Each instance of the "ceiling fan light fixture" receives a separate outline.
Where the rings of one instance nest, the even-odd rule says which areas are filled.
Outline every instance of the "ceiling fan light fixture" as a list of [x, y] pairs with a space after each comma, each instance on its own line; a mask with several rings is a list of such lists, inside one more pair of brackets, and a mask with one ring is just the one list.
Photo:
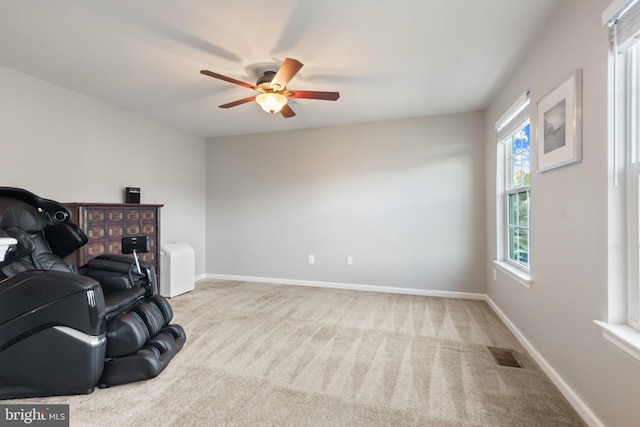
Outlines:
[[280, 112], [287, 103], [287, 97], [281, 94], [277, 93], [262, 93], [256, 97], [256, 101], [261, 107], [265, 111], [272, 114]]
[[207, 70], [201, 70], [200, 73], [208, 76], [250, 89], [260, 93], [256, 96], [251, 96], [218, 106], [221, 108], [229, 108], [248, 103], [254, 100], [259, 104], [264, 111], [272, 114], [280, 112], [283, 118], [290, 118], [296, 115], [292, 108], [288, 104], [288, 98], [325, 100], [336, 101], [341, 95], [337, 92], [314, 91], [298, 90], [292, 91], [286, 89], [289, 82], [304, 65], [300, 62], [291, 58], [286, 58], [277, 71], [265, 71], [263, 76], [259, 77], [255, 85]]

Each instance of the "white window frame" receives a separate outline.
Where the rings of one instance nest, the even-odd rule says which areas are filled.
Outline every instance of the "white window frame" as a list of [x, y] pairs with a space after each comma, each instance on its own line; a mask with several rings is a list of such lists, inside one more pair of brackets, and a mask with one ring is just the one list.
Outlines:
[[625, 147], [626, 167], [627, 206], [627, 220], [628, 240], [627, 244], [628, 270], [628, 324], [640, 331], [640, 223], [640, 141], [637, 121], [639, 117], [638, 107], [640, 106], [639, 82], [640, 64], [640, 43], [636, 42], [633, 47], [627, 49], [625, 53], [621, 55], [625, 58], [619, 58], [619, 77], [624, 80], [624, 89], [625, 96], [621, 101], [617, 112], [624, 116], [623, 126], [620, 130]]
[[[509, 195], [524, 192], [528, 192], [529, 204], [531, 199], [530, 185], [511, 188], [507, 181], [511, 176], [511, 144], [514, 136], [530, 123], [530, 103], [529, 92], [524, 92], [496, 123], [497, 139], [497, 162], [496, 185], [497, 194], [496, 201], [496, 247], [497, 251], [494, 265], [501, 270], [526, 287], [531, 287], [530, 263], [531, 247], [531, 222], [529, 212], [527, 214], [530, 223], [527, 229], [529, 233], [529, 266], [526, 266], [509, 258], [509, 228], [514, 228], [509, 226], [509, 206], [508, 199]], [[528, 148], [531, 152], [531, 143]]]
[[[504, 260], [513, 266], [529, 272], [530, 270], [530, 264], [528, 260], [526, 265], [510, 257], [510, 229], [525, 230], [528, 235], [530, 240], [530, 205], [529, 203], [527, 214], [528, 222], [528, 226], [514, 225], [510, 224], [509, 219], [510, 214], [509, 203], [509, 196], [517, 196], [522, 193], [527, 193], [527, 197], [530, 202], [530, 185], [515, 186], [511, 188], [508, 182], [515, 172], [511, 170], [512, 164], [511, 158], [516, 156], [511, 155], [513, 142], [517, 135], [525, 127], [531, 123], [527, 118], [524, 122], [520, 122], [516, 130], [511, 133], [500, 141], [505, 152], [505, 171], [503, 205], [505, 219], [503, 228], [504, 248], [505, 249], [503, 254]], [[530, 244], [526, 251], [528, 256], [530, 252]], [[529, 156], [530, 158], [531, 149], [529, 145]]]
[[608, 311], [606, 321], [596, 320], [596, 324], [602, 328], [603, 337], [633, 357], [640, 361], [640, 177], [640, 102], [640, 42], [634, 38], [640, 31], [640, 0], [616, 0], [603, 12], [603, 23], [609, 27], [611, 46], [609, 58], [609, 156], [613, 173], [609, 180], [609, 274]]

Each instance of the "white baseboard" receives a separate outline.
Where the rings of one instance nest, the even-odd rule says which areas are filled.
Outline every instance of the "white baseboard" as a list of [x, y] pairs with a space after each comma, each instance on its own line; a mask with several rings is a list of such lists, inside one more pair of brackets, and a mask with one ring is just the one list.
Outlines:
[[404, 288], [330, 282], [322, 282], [302, 280], [282, 279], [247, 276], [216, 274], [199, 275], [197, 280], [208, 279], [214, 279], [264, 283], [327, 288], [412, 295], [451, 298], [482, 300], [486, 301], [528, 352], [588, 425], [592, 427], [605, 427], [605, 425], [590, 408], [550, 364], [516, 327], [513, 323], [489, 296], [485, 294], [475, 293], [457, 292], [430, 290], [410, 288]]
[[588, 425], [594, 427], [605, 427], [605, 425], [590, 408], [570, 386], [543, 356], [538, 351], [517, 328], [506, 315], [487, 294], [484, 299], [506, 325], [551, 380]]
[[334, 282], [327, 282], [287, 279], [283, 279], [234, 275], [212, 274], [205, 274], [205, 278], [212, 279], [254, 282], [314, 287], [351, 290], [388, 293], [411, 295], [466, 299], [483, 300], [487, 297], [485, 294], [461, 292], [430, 290], [411, 288], [404, 288], [355, 284], [349, 284]]

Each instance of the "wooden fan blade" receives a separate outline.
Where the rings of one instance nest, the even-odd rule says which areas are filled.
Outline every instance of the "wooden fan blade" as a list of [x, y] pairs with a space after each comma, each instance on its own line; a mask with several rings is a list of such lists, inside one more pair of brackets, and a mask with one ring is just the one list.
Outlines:
[[255, 85], [237, 80], [217, 73], [207, 70], [201, 70], [200, 73], [208, 76], [229, 82], [238, 85], [248, 88], [256, 90], [257, 89]]
[[219, 108], [229, 108], [237, 106], [246, 103], [250, 102], [255, 100], [256, 98], [257, 97], [254, 96], [250, 97], [239, 100], [219, 106]]
[[292, 117], [296, 115], [295, 113], [288, 104], [285, 104], [281, 110], [280, 112], [284, 118], [288, 118]]
[[293, 98], [315, 99], [322, 100], [328, 100], [335, 101], [340, 97], [339, 92], [312, 91], [306, 91], [290, 90]]
[[272, 80], [271, 83], [272, 88], [277, 91], [279, 90], [283, 90], [291, 79], [294, 77], [303, 66], [303, 64], [296, 60], [291, 58], [286, 58], [280, 67], [280, 68]]

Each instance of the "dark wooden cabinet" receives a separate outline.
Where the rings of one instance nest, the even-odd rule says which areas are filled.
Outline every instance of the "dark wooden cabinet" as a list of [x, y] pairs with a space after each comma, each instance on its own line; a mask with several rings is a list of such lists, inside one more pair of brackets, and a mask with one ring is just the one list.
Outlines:
[[72, 263], [79, 267], [87, 263], [90, 259], [103, 254], [121, 254], [121, 238], [135, 236], [149, 236], [151, 250], [147, 253], [138, 254], [139, 258], [150, 263], [154, 266], [158, 279], [160, 275], [160, 208], [164, 205], [148, 204], [115, 204], [93, 203], [65, 203], [73, 214], [72, 222], [79, 226], [87, 235], [89, 239], [88, 243], [67, 258], [67, 262]]

